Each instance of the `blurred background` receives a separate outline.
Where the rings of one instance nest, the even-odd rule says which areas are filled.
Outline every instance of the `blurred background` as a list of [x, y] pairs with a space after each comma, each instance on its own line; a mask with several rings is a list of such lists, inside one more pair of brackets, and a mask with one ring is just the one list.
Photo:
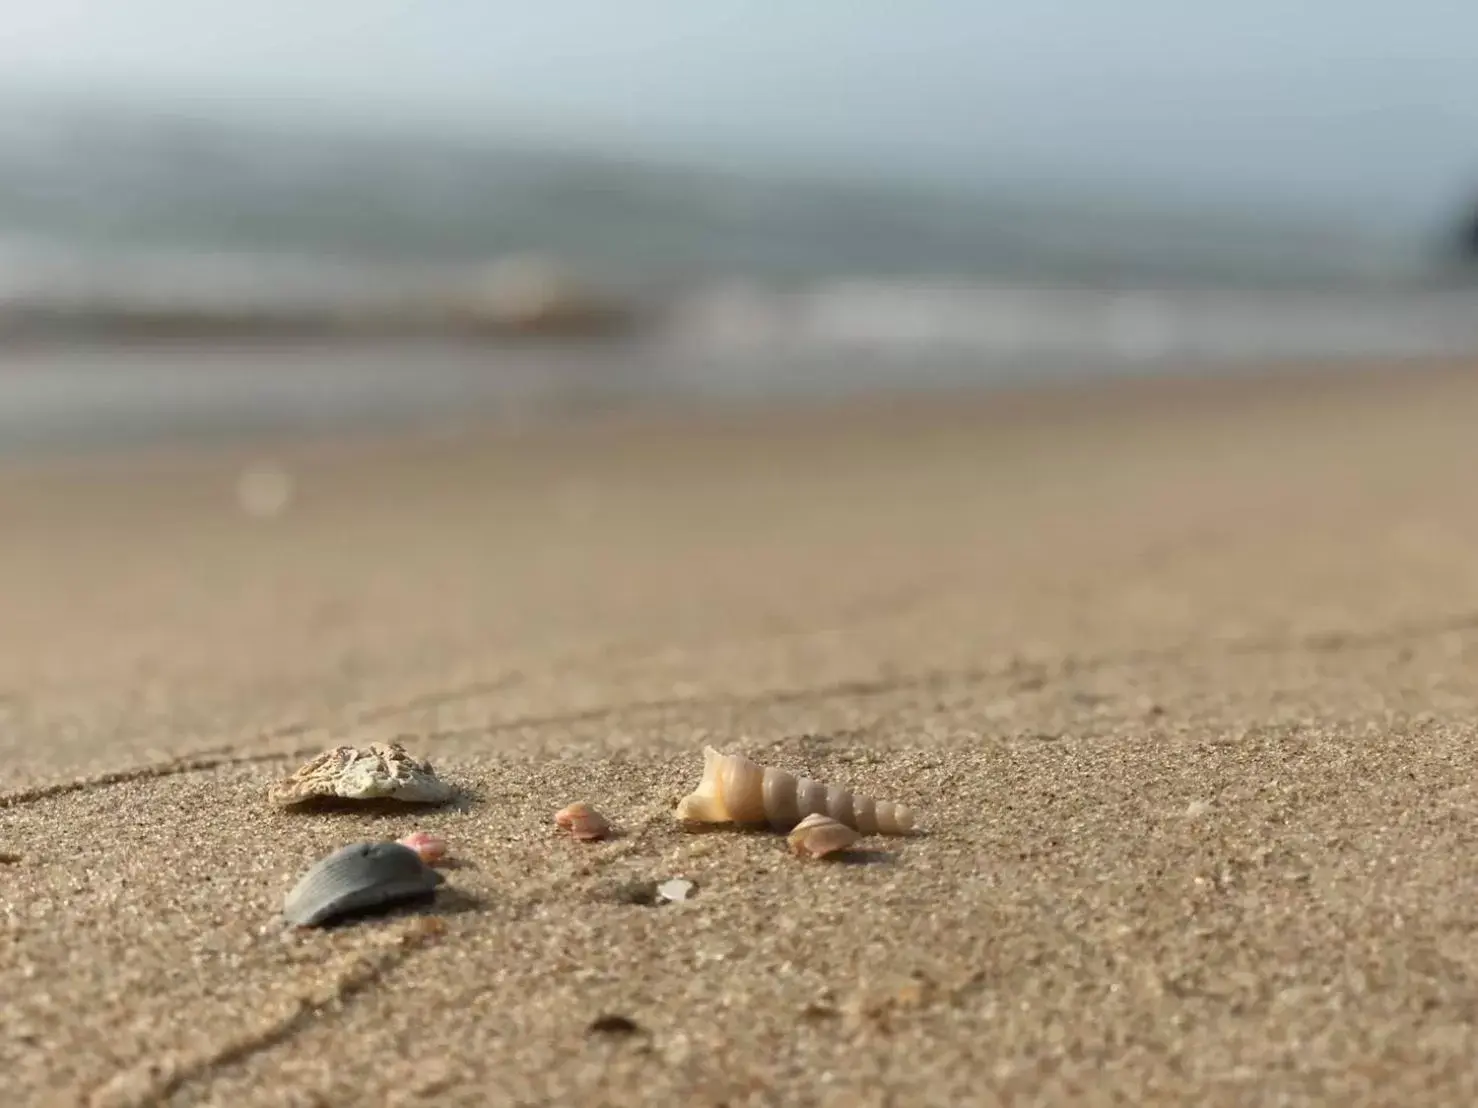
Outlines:
[[0, 10], [0, 448], [253, 429], [497, 417], [657, 399], [766, 398], [1149, 370], [1199, 371], [1283, 360], [1397, 358], [1478, 351], [1478, 8], [1460, 2], [1343, 0], [1194, 5], [1172, 0], [904, 4], [847, 0], [788, 5], [642, 0], [529, 4], [328, 0], [294, 8], [213, 0], [2, 0]]

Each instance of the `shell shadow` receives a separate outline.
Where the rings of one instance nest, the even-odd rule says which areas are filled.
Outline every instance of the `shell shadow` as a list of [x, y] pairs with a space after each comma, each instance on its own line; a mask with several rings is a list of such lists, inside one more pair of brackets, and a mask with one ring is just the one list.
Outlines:
[[870, 848], [850, 848], [821, 860], [827, 864], [853, 866], [891, 865], [897, 862], [897, 856], [889, 851]]
[[425, 906], [428, 910], [415, 913], [456, 916], [482, 910], [487, 907], [487, 899], [467, 890], [451, 886], [443, 886], [437, 891], [432, 903]]
[[[778, 831], [765, 822], [751, 823], [726, 822], [714, 824], [684, 823], [679, 825], [679, 830], [688, 835], [727, 834], [749, 837], [778, 836], [784, 838], [784, 833]], [[931, 837], [933, 833], [923, 828], [914, 828], [906, 831], [890, 833], [880, 837], [891, 840], [904, 840], [925, 839]], [[854, 850], [850, 853], [864, 853], [868, 852]]]
[[396, 818], [449, 811], [469, 813], [478, 799], [473, 793], [458, 789], [446, 800], [432, 803], [403, 801], [391, 798], [355, 799], [326, 796], [313, 797], [284, 808], [286, 814], [296, 816], [320, 815], [335, 816], [372, 816]]
[[729, 822], [717, 823], [679, 822], [676, 827], [681, 833], [689, 835], [731, 834], [751, 834], [769, 829], [766, 824], [747, 825]]
[[465, 890], [446, 885], [413, 897], [399, 899], [393, 902], [360, 909], [334, 917], [304, 930], [334, 931], [370, 921], [418, 916], [454, 916], [480, 910], [486, 907], [487, 900]]
[[590, 899], [599, 902], [630, 906], [655, 907], [659, 902], [657, 888], [660, 882], [656, 879], [632, 878], [623, 880], [603, 882], [587, 894]]
[[[651, 908], [659, 907], [670, 903], [658, 892], [663, 880], [650, 878], [630, 878], [605, 881], [588, 891], [586, 896], [593, 901], [610, 904]], [[693, 882], [693, 893], [699, 891], [699, 883]]]
[[[611, 843], [626, 839], [637, 837], [633, 830], [621, 828], [612, 825], [598, 838], [586, 840], [577, 839], [570, 831], [557, 827], [553, 828], [549, 836], [551, 841], [563, 841], [587, 849], [591, 848], [604, 843]], [[638, 827], [634, 831], [645, 831], [646, 827]]]
[[452, 856], [453, 857], [444, 857], [436, 861], [433, 868], [441, 870], [470, 870], [475, 871], [480, 868], [476, 863], [464, 858]]

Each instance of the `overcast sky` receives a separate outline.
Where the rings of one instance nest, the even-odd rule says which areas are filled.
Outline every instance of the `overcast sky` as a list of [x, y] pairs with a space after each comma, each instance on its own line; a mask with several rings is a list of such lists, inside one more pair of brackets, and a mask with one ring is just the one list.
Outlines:
[[607, 145], [846, 163], [961, 177], [1063, 170], [1114, 180], [1152, 179], [1222, 192], [1429, 207], [1478, 182], [1478, 0], [1219, 0], [917, 0], [583, 0], [320, 0], [294, 5], [241, 0], [0, 0], [0, 84], [82, 93], [186, 96], [288, 114], [304, 110], [400, 123], [434, 122], [448, 129], [589, 136]]

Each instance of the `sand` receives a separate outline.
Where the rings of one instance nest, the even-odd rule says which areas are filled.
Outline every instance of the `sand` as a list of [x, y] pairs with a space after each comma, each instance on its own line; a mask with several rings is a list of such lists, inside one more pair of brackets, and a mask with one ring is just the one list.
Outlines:
[[[1258, 379], [1178, 381], [683, 418], [662, 415], [511, 432], [17, 462], [0, 471], [0, 736], [6, 766], [0, 803], [0, 1070], [9, 1104], [468, 1105], [1460, 1104], [1478, 1098], [1478, 371], [1462, 366]], [[867, 839], [851, 862], [801, 862], [772, 834], [682, 831], [671, 808], [698, 781], [705, 742], [914, 807], [922, 835]], [[422, 829], [446, 835], [456, 861], [437, 904], [328, 931], [284, 935], [275, 913], [303, 868], [339, 845]], [[325, 747], [393, 739], [428, 759], [469, 798], [422, 814], [286, 812], [265, 803], [264, 787]], [[551, 817], [573, 800], [593, 802], [621, 831], [612, 842], [572, 843]], [[277, 496], [238, 498], [241, 473], [268, 460], [292, 477]], [[685, 903], [650, 904], [650, 883], [675, 876], [697, 884]]]

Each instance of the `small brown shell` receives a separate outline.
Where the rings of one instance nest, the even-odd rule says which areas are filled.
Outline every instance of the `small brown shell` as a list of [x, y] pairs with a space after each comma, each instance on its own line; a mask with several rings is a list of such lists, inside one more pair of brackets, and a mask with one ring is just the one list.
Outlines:
[[835, 852], [847, 849], [862, 837], [858, 831], [822, 813], [813, 813], [801, 821], [787, 836], [790, 847], [797, 856], [819, 858]]
[[361, 842], [341, 848], [314, 864], [284, 899], [283, 917], [290, 923], [300, 926], [315, 926], [332, 918], [431, 895], [446, 879], [425, 864], [416, 850], [396, 842]]
[[587, 803], [575, 802], [560, 810], [554, 817], [556, 825], [569, 831], [572, 837], [579, 841], [596, 841], [608, 837], [610, 833], [610, 825], [604, 817]]

